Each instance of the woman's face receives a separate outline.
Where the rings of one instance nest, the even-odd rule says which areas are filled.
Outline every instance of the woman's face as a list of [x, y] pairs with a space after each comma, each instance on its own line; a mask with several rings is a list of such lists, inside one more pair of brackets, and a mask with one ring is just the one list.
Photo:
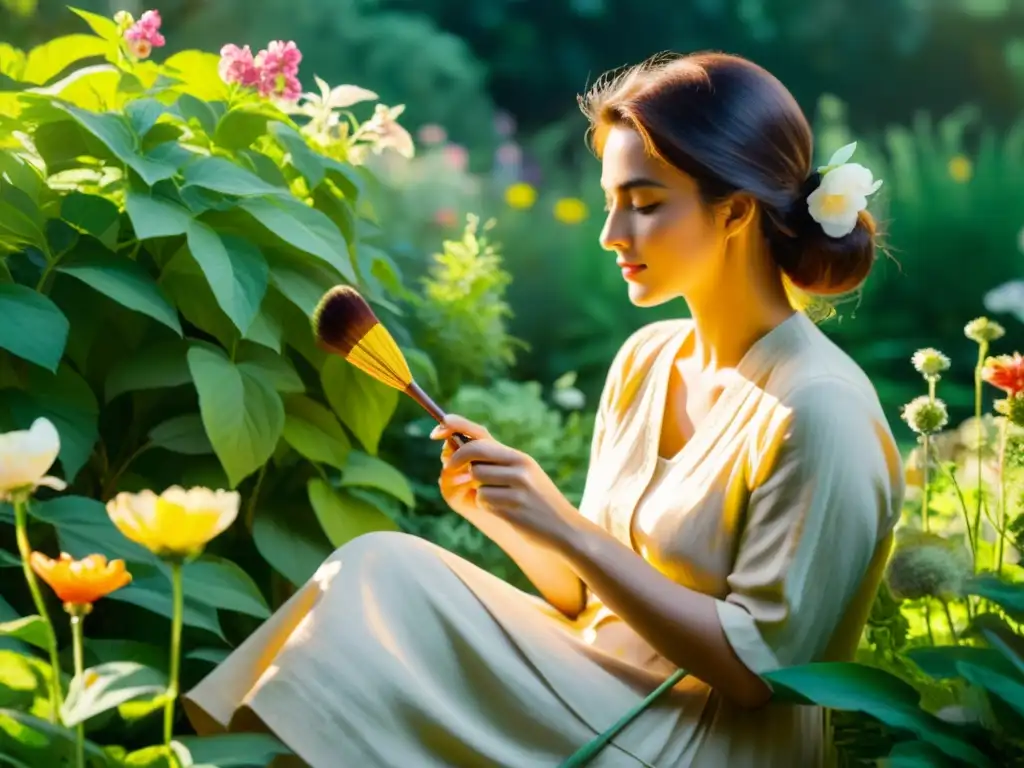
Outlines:
[[681, 296], [692, 302], [697, 293], [721, 287], [719, 275], [724, 257], [726, 239], [724, 224], [720, 216], [713, 215], [702, 202], [694, 179], [646, 152], [642, 137], [633, 128], [616, 125], [609, 128], [602, 154], [602, 184], [607, 200], [607, 219], [600, 238], [602, 247], [615, 253], [627, 285], [630, 299], [636, 306], [655, 306]]

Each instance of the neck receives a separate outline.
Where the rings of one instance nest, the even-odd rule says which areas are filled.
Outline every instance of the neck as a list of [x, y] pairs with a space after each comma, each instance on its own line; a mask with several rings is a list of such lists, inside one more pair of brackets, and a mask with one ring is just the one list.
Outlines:
[[[702, 368], [712, 370], [736, 367], [750, 347], [775, 327], [793, 315], [794, 311], [787, 297], [781, 273], [767, 253], [758, 248], [754, 253], [748, 252], [744, 258], [728, 258], [724, 260], [726, 268], [731, 264], [742, 264], [739, 268], [726, 269], [711, 282], [719, 289], [709, 289], [686, 299], [695, 325], [695, 345], [693, 351]], [[720, 286], [728, 286], [728, 291], [721, 291]]]

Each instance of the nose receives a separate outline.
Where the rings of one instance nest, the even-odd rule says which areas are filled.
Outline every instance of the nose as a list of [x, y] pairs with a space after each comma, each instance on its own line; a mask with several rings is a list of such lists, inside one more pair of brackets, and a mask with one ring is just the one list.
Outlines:
[[627, 250], [631, 241], [628, 216], [612, 207], [608, 214], [600, 235], [600, 243], [603, 249], [609, 251], [620, 251]]

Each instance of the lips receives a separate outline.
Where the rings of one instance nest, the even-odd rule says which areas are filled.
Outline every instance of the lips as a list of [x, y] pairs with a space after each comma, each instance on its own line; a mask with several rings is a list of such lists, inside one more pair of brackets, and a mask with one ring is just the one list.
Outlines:
[[646, 269], [646, 264], [635, 264], [619, 261], [616, 263], [620, 266], [623, 276], [627, 278], [634, 276]]

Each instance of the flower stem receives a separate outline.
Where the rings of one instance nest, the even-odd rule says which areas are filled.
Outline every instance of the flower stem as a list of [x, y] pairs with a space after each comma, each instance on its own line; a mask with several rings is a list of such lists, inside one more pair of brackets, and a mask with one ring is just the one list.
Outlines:
[[949, 604], [947, 600], [943, 599], [942, 602], [953, 644], [959, 644], [959, 641], [954, 622], [949, 608]]
[[50, 698], [51, 698], [50, 721], [57, 724], [62, 697], [60, 678], [61, 670], [57, 650], [56, 636], [34, 573], [30, 564], [31, 548], [27, 532], [27, 500], [23, 498], [14, 498], [13, 503], [15, 512], [16, 538], [25, 577], [37, 611], [44, 622], [49, 656], [51, 665]]
[[[71, 614], [71, 623], [73, 646], [75, 678], [78, 682], [79, 689], [83, 690], [85, 685], [84, 674], [83, 647], [83, 628], [85, 613], [79, 606], [73, 606]], [[84, 721], [76, 726], [76, 768], [85, 768], [85, 746]]]
[[1009, 419], [1004, 417], [1001, 430], [999, 454], [999, 483], [1000, 487], [999, 498], [999, 506], [997, 551], [995, 565], [998, 577], [1002, 574], [1004, 551], [1004, 543], [1006, 524], [1006, 451], [1009, 427]]
[[975, 418], [977, 433], [976, 463], [977, 475], [977, 490], [976, 509], [973, 529], [974, 533], [975, 572], [978, 566], [977, 553], [980, 538], [980, 529], [984, 492], [982, 471], [983, 467], [983, 455], [985, 442], [983, 438], [983, 426], [981, 418], [982, 410], [982, 372], [988, 349], [988, 342], [980, 342], [979, 347], [979, 354], [975, 372]]
[[173, 733], [174, 710], [178, 692], [181, 636], [183, 613], [183, 598], [182, 563], [179, 559], [171, 562], [171, 574], [173, 598], [173, 609], [169, 684], [167, 692], [167, 700], [165, 704], [164, 729], [164, 746], [169, 749]]
[[929, 507], [930, 501], [929, 497], [930, 477], [930, 435], [926, 434], [921, 436], [923, 457], [922, 458], [922, 506], [921, 510], [922, 520], [922, 527], [925, 532], [929, 532]]

